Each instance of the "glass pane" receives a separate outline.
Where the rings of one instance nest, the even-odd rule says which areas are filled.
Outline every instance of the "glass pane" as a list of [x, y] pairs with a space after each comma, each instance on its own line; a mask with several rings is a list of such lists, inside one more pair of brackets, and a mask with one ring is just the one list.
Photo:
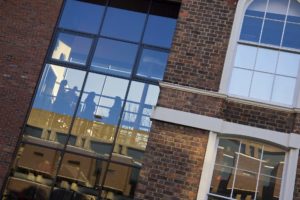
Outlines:
[[272, 101], [288, 105], [292, 105], [293, 101], [295, 88], [296, 84], [296, 79], [294, 78], [285, 77], [281, 76], [277, 76], [276, 75], [273, 89], [272, 100]]
[[92, 43], [92, 39], [79, 36], [76, 36], [68, 34], [63, 33], [59, 33], [59, 34], [55, 43], [55, 48], [52, 54], [52, 58], [57, 60], [69, 62], [83, 65], [86, 64], [87, 57]]
[[279, 46], [281, 42], [281, 38], [282, 36], [284, 23], [282, 22], [267, 20], [265, 20], [264, 25], [263, 31], [262, 34], [261, 43], [269, 44], [274, 45], [275, 45]]
[[[136, 189], [139, 173], [140, 169], [131, 167], [131, 166], [119, 164], [117, 163], [111, 162], [108, 169], [107, 174], [104, 185], [101, 195], [102, 199], [110, 199], [114, 200], [116, 199], [133, 200], [134, 196], [134, 193]], [[116, 156], [113, 155], [113, 160], [121, 161], [122, 163], [126, 162], [124, 163], [130, 164], [130, 161], [124, 156], [121, 157], [120, 155]]]
[[74, 145], [81, 148], [77, 151], [88, 151], [91, 153], [96, 153], [105, 157], [108, 157], [112, 150], [112, 144], [119, 118], [121, 114], [121, 110], [125, 97], [128, 84], [128, 80], [121, 79], [107, 76], [90, 73], [88, 77], [80, 103], [79, 109], [76, 117], [72, 131], [72, 135], [75, 139], [75, 142], [69, 141], [69, 145]]
[[216, 164], [223, 165], [231, 167], [235, 167], [238, 153], [239, 151], [240, 142], [236, 140], [230, 139], [220, 139], [219, 142], [216, 159]]
[[270, 99], [272, 88], [273, 83], [274, 75], [263, 73], [258, 72], [254, 72], [251, 88], [250, 93], [250, 97], [256, 98], [257, 99], [269, 101]]
[[206, 200], [228, 200], [226, 198], [216, 197], [208, 194], [208, 199]]
[[148, 139], [148, 132], [150, 131], [151, 123], [150, 117], [152, 112], [153, 107], [156, 105], [159, 93], [159, 87], [157, 86], [136, 82], [132, 82], [131, 85], [128, 96], [125, 106], [125, 110], [123, 114], [121, 123], [121, 127], [118, 134], [116, 145], [113, 152], [124, 155], [131, 159], [137, 166], [141, 166], [141, 164]]
[[52, 141], [52, 143], [59, 146], [65, 144], [72, 117], [75, 111], [75, 108], [78, 101], [78, 97], [84, 80], [85, 72], [53, 65], [47, 64], [44, 71], [37, 93], [34, 100], [33, 106], [28, 119], [24, 135], [24, 139], [31, 140], [35, 138], [40, 138], [33, 141], [39, 142], [46, 143], [39, 139]]
[[105, 5], [105, 0], [100, 0], [97, 4], [95, 3], [89, 3], [81, 1], [67, 0], [66, 3], [60, 22], [59, 26], [65, 28], [74, 30], [79, 31], [91, 33], [97, 33], [99, 29], [102, 18], [104, 7], [99, 4]]
[[217, 166], [216, 164], [215, 166], [211, 183], [210, 189], [210, 193], [216, 194], [228, 197], [230, 197], [232, 186], [234, 175], [234, 171], [232, 168]]
[[[236, 172], [236, 176], [234, 186], [233, 194], [233, 198], [238, 199], [242, 199], [253, 200], [255, 195], [257, 179], [257, 174], [250, 172], [241, 170], [237, 170]], [[230, 178], [231, 182], [233, 181], [233, 178]]]
[[234, 68], [233, 70], [229, 88], [229, 93], [232, 94], [243, 96], [248, 96], [251, 82], [252, 74], [253, 72], [251, 71], [242, 69]]
[[267, 0], [254, 0], [248, 7], [246, 11], [246, 15], [249, 15], [257, 17], [264, 17], [264, 15], [266, 8], [267, 4]]
[[62, 188], [56, 187], [53, 188], [53, 193], [52, 191], [50, 200], [96, 200], [99, 193], [96, 189], [92, 189], [87, 187], [78, 187], [78, 185], [77, 184], [69, 185], [65, 183], [67, 182], [64, 182], [61, 184]]
[[100, 176], [103, 175], [106, 168], [104, 167], [107, 165], [107, 161], [103, 161], [88, 157], [77, 154], [65, 153], [63, 157], [62, 163], [58, 173], [57, 181], [56, 185], [60, 188], [67, 190], [78, 191], [83, 191], [86, 187], [90, 188], [95, 186], [98, 179], [99, 181]]
[[[146, 13], [148, 8], [148, 1], [129, 0], [125, 1], [131, 6], [129, 7], [123, 2], [120, 0], [113, 0], [110, 6], [114, 6], [108, 8], [107, 11], [103, 26], [101, 31], [102, 35], [136, 42], [140, 41], [145, 21], [146, 17]], [[131, 10], [124, 10], [129, 9]]]
[[121, 75], [130, 76], [133, 67], [137, 52], [137, 45], [129, 43], [112, 40], [106, 39], [100, 38], [102, 39], [99, 39], [95, 54], [93, 59], [92, 64], [93, 69], [113, 74]]
[[142, 76], [143, 77], [157, 79], [162, 80], [165, 70], [167, 63], [168, 57], [168, 53], [158, 51], [147, 49], [143, 49], [142, 55], [141, 56], [137, 73], [138, 76]]
[[260, 176], [260, 178], [258, 186], [257, 195], [256, 199], [259, 200], [266, 200], [264, 199], [271, 200], [279, 200], [281, 184], [281, 179], [277, 179], [272, 177], [264, 176]]
[[292, 22], [300, 23], [300, 5], [298, 1], [296, 0], [290, 0], [290, 4], [289, 9], [287, 21]]
[[266, 17], [271, 19], [284, 20], [286, 15], [289, 2], [289, 0], [269, 0], [267, 11], [267, 13]]
[[234, 66], [237, 67], [249, 69], [253, 69], [255, 65], [255, 63], [257, 51], [258, 48], [257, 47], [242, 45], [238, 45], [237, 48], [236, 53], [235, 62]]
[[278, 55], [278, 51], [271, 50], [269, 49], [259, 48], [256, 62], [255, 70], [260, 71], [272, 73], [275, 73], [275, 71], [277, 63]]
[[58, 162], [60, 158], [60, 152], [53, 150], [45, 148], [27, 144], [23, 144], [19, 149], [15, 160], [12, 167], [12, 174], [7, 183], [4, 196], [8, 199], [25, 199], [40, 200], [44, 200], [48, 199], [53, 181], [52, 181], [56, 173], [56, 169]]
[[241, 142], [244, 149], [239, 155], [239, 159], [237, 167], [239, 169], [247, 170], [248, 171], [258, 173], [259, 169], [260, 161], [261, 158], [262, 144], [256, 143], [249, 140], [242, 140]]
[[282, 150], [276, 147], [271, 146], [267, 145], [264, 145], [263, 160], [261, 171], [261, 174], [265, 175], [274, 176], [278, 178], [281, 178], [282, 176], [284, 164], [285, 156], [285, 151]]
[[244, 19], [241, 32], [240, 38], [241, 40], [245, 40], [253, 42], [259, 42], [262, 25], [263, 20], [259, 18], [248, 17], [246, 16], [245, 15]]
[[297, 77], [299, 68], [300, 66], [300, 55], [298, 54], [291, 53], [287, 52], [280, 52], [279, 55], [278, 65], [277, 68], [276, 73], [282, 75]]
[[283, 44], [281, 45], [286, 47], [300, 49], [300, 42], [299, 38], [300, 32], [300, 24], [298, 24], [286, 23], [285, 32], [283, 40]]

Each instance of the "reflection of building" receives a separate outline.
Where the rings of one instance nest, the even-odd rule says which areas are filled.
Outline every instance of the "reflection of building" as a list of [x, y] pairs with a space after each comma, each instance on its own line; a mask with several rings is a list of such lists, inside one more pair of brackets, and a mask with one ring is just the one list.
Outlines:
[[[41, 2], [37, 0], [18, 4], [6, 1], [0, 3], [1, 19], [0, 46], [2, 50], [0, 57], [0, 66], [7, 66], [2, 71], [0, 81], [1, 101], [0, 140], [0, 181], [3, 185], [2, 190], [3, 199], [109, 199], [113, 200], [124, 199], [191, 199], [204, 200], [227, 199], [284, 200], [299, 199], [299, 170], [297, 166], [300, 145], [299, 132], [299, 96], [298, 92], [300, 53], [300, 3], [296, 0], [232, 0], [220, 1], [190, 0], [184, 1], [136, 0], [102, 0]], [[41, 79], [37, 82], [39, 70]], [[33, 96], [31, 107], [29, 99]]]

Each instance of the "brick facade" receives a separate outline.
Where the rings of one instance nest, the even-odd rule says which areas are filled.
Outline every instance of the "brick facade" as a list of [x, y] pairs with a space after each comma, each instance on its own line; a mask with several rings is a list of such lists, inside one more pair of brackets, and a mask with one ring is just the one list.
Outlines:
[[21, 1], [12, 1], [0, 0], [0, 68], [1, 72], [0, 79], [0, 91], [1, 95], [0, 100], [1, 104], [0, 113], [1, 118], [0, 121], [0, 187], [1, 187], [11, 161], [24, 120], [42, 67], [44, 58], [50, 42], [53, 31], [61, 6], [62, 0], [40, 1], [23, 0]]

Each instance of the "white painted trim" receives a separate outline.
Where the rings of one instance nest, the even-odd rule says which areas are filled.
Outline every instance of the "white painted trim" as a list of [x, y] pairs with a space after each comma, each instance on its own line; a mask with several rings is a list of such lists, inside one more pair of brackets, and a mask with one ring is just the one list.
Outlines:
[[218, 142], [218, 138], [216, 133], [210, 132], [206, 150], [203, 166], [201, 176], [198, 192], [197, 196], [197, 200], [207, 200], [207, 194], [209, 193], [210, 185], [212, 178], [213, 174], [214, 165], [216, 157]]
[[151, 118], [157, 120], [192, 127], [207, 130], [226, 135], [231, 135], [247, 137], [261, 140], [273, 143], [288, 148], [300, 148], [300, 134], [286, 133], [264, 129], [225, 121], [225, 120], [187, 112], [166, 108], [158, 106], [154, 108]]
[[227, 94], [229, 82], [231, 75], [232, 67], [233, 65], [236, 52], [237, 43], [239, 39], [243, 20], [245, 11], [249, 4], [252, 0], [239, 0], [237, 6], [235, 15], [232, 28], [231, 35], [229, 40], [229, 44], [228, 46], [224, 64], [221, 80], [219, 88], [219, 92], [223, 94]]

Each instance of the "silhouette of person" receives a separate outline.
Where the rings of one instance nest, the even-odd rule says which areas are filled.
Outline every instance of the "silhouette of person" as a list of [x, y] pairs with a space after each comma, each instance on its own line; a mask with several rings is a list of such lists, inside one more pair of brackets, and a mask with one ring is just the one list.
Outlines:
[[109, 112], [109, 115], [106, 120], [106, 123], [113, 124], [111, 125], [115, 125], [119, 122], [118, 121], [121, 110], [122, 105], [122, 101], [120, 97], [118, 96], [116, 96], [114, 103], [111, 108]]
[[81, 113], [81, 117], [91, 120], [95, 119], [94, 118], [94, 114], [96, 107], [96, 103], [94, 101], [95, 96], [95, 92], [90, 92], [86, 98], [84, 102], [84, 104], [83, 109]]
[[59, 87], [56, 98], [53, 104], [53, 106], [54, 112], [63, 113], [61, 114], [66, 114], [68, 109], [66, 105], [68, 104], [66, 96], [66, 87], [68, 83], [67, 80], [62, 80]]
[[69, 114], [73, 114], [72, 113], [75, 109], [78, 97], [76, 93], [77, 90], [78, 92], [78, 87], [76, 86], [74, 86], [73, 89], [69, 90], [71, 91], [66, 92], [66, 96], [67, 104], [66, 106], [68, 106], [68, 110]]

